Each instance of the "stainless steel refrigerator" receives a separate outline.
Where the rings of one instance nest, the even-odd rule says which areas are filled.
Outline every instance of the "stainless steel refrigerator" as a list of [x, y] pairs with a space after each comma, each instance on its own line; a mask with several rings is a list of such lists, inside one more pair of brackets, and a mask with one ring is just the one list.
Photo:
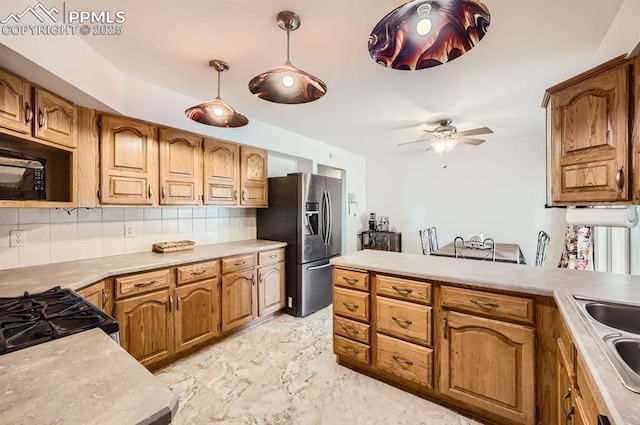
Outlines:
[[286, 253], [286, 295], [285, 312], [298, 317], [305, 316], [332, 303], [332, 275], [329, 259], [341, 254], [342, 218], [342, 180], [319, 175], [303, 173], [296, 173], [281, 177], [269, 178], [269, 208], [257, 210], [257, 238], [287, 242]]

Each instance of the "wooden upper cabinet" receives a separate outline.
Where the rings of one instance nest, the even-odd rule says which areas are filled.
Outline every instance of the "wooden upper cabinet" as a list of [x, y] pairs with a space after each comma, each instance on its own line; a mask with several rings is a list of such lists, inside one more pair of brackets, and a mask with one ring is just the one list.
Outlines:
[[101, 203], [106, 204], [135, 205], [157, 205], [157, 187], [156, 132], [155, 128], [150, 125], [130, 119], [110, 116], [101, 116]]
[[240, 205], [257, 207], [262, 206], [267, 206], [267, 191], [268, 181], [267, 154], [267, 150], [246, 146], [241, 146], [240, 151], [241, 196]]
[[440, 355], [440, 392], [466, 405], [471, 409], [479, 409], [504, 419], [507, 423], [528, 424], [535, 424], [535, 351], [534, 347], [535, 329], [523, 326], [445, 310], [442, 314], [444, 325], [441, 331], [440, 346], [442, 351]]
[[204, 204], [211, 205], [237, 205], [239, 193], [239, 145], [234, 144], [212, 139], [204, 139]]
[[25, 134], [31, 134], [31, 121], [33, 118], [33, 106], [30, 102], [30, 86], [28, 82], [6, 71], [0, 69], [0, 128], [3, 128]]
[[568, 204], [626, 201], [630, 200], [632, 193], [631, 186], [629, 118], [630, 92], [629, 87], [630, 65], [622, 56], [547, 90], [545, 105], [547, 109], [547, 133], [550, 158], [551, 199], [553, 203]]
[[35, 87], [34, 92], [35, 106], [34, 115], [34, 136], [40, 139], [56, 143], [73, 148], [77, 147], [77, 107], [71, 102], [40, 88]]
[[201, 145], [201, 138], [193, 134], [167, 129], [159, 129], [159, 164], [160, 186], [160, 205], [199, 205], [201, 190], [201, 160], [202, 156]]

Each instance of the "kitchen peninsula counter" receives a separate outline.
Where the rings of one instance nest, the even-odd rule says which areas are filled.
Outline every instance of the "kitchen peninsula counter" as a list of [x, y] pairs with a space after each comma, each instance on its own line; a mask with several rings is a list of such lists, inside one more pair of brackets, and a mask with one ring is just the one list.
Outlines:
[[332, 259], [331, 265], [463, 285], [480, 289], [499, 290], [554, 298], [560, 313], [575, 342], [578, 351], [584, 359], [608, 411], [611, 424], [640, 424], [640, 395], [625, 388], [615, 370], [589, 330], [569, 297], [576, 295], [615, 301], [640, 304], [640, 276], [550, 268], [439, 257], [413, 254], [365, 250]]

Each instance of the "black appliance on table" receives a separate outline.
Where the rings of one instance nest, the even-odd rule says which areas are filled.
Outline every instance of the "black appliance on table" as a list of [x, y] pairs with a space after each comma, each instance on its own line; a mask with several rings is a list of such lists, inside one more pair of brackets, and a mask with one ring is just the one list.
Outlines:
[[58, 286], [47, 291], [34, 294], [25, 292], [23, 296], [0, 298], [0, 354], [4, 354], [24, 348], [94, 328], [99, 327], [117, 342], [119, 327], [118, 322], [70, 289], [63, 289]]
[[286, 295], [285, 312], [297, 317], [306, 316], [332, 303], [332, 275], [329, 260], [341, 254], [342, 238], [342, 180], [324, 176], [305, 173], [293, 173], [283, 177], [268, 178], [269, 208], [257, 210], [257, 238], [286, 242]]

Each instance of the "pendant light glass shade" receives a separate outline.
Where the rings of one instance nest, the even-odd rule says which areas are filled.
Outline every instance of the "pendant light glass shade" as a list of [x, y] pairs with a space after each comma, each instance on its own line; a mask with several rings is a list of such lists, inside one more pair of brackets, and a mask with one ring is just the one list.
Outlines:
[[240, 127], [248, 124], [248, 119], [219, 97], [220, 89], [220, 73], [229, 69], [228, 63], [218, 60], [212, 60], [209, 65], [217, 70], [218, 74], [218, 94], [215, 99], [190, 108], [184, 111], [188, 118], [206, 125], [221, 127]]
[[290, 32], [296, 30], [300, 25], [300, 19], [298, 15], [289, 11], [283, 11], [278, 14], [277, 21], [280, 28], [287, 31], [287, 59], [285, 64], [274, 68], [253, 78], [249, 83], [249, 89], [253, 94], [262, 99], [277, 103], [288, 104], [298, 104], [310, 102], [318, 99], [326, 94], [327, 88], [325, 83], [316, 77], [294, 66], [289, 60], [289, 38]]
[[370, 55], [379, 65], [398, 70], [417, 70], [440, 65], [460, 57], [476, 46], [485, 35], [490, 24], [490, 14], [488, 8], [479, 0], [412, 0], [389, 13], [374, 28], [369, 38], [368, 47]]

